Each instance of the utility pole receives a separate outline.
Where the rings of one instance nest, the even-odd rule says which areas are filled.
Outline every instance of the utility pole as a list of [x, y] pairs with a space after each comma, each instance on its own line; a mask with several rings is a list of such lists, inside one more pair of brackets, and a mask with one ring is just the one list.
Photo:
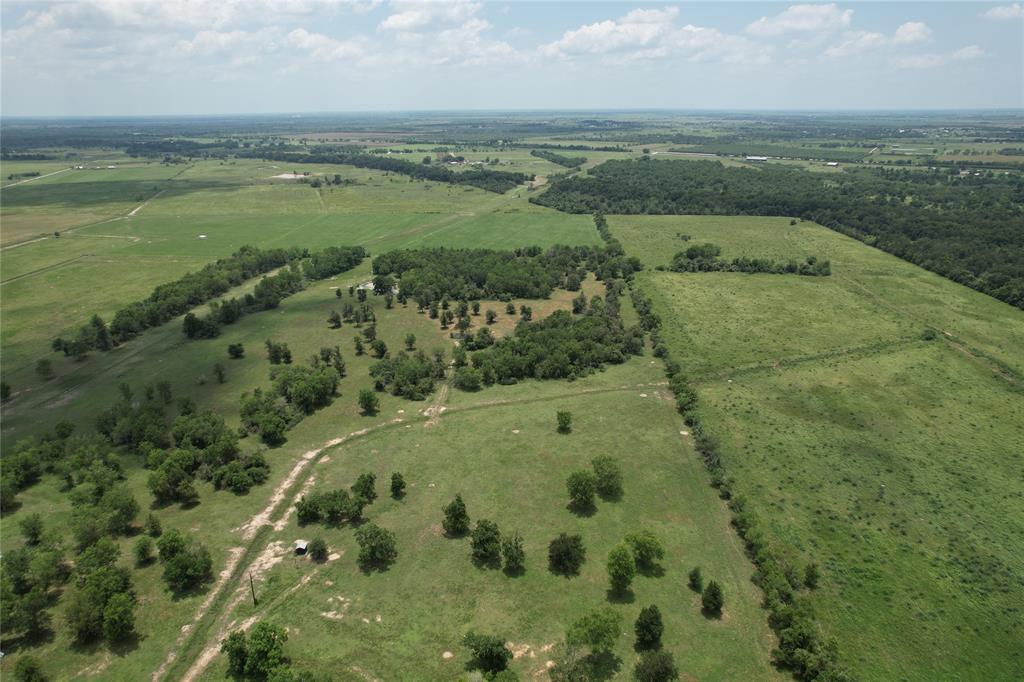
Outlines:
[[257, 599], [255, 593], [254, 584], [252, 574], [250, 570], [249, 574], [251, 591], [254, 607], [258, 605]]

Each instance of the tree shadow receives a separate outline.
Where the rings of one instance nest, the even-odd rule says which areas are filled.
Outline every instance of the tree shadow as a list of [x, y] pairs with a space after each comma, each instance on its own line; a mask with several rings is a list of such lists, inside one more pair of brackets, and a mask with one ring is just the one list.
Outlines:
[[109, 647], [110, 651], [116, 655], [122, 657], [126, 656], [138, 649], [143, 638], [137, 633], [133, 632], [130, 636], [116, 642], [110, 642]]
[[549, 561], [549, 571], [553, 574], [562, 576], [568, 579], [578, 576], [580, 573], [580, 566], [572, 567], [559, 567], [552, 565]]
[[42, 628], [39, 632], [9, 637], [4, 637], [0, 642], [2, 645], [2, 650], [7, 654], [19, 651], [22, 649], [29, 649], [46, 644], [52, 643], [56, 639], [56, 634], [52, 626], [49, 625]]
[[612, 503], [621, 501], [623, 497], [623, 492], [621, 489], [615, 491], [607, 492], [609, 491], [601, 492], [597, 492], [600, 499], [606, 502], [612, 502]]
[[358, 565], [361, 573], [365, 575], [371, 575], [374, 573], [386, 573], [394, 562], [393, 561], [359, 561]]
[[613, 588], [606, 589], [606, 598], [608, 602], [616, 604], [630, 604], [634, 603], [636, 599], [635, 594], [631, 589], [627, 588], [623, 590], [616, 590]]
[[514, 578], [520, 577], [525, 574], [526, 570], [524, 565], [520, 567], [516, 568], [504, 567], [503, 572], [507, 577]]
[[501, 568], [501, 559], [499, 555], [490, 556], [481, 558], [475, 557], [477, 556], [472, 557], [472, 562], [476, 568], [483, 570], [497, 570]]
[[705, 619], [710, 620], [722, 620], [722, 611], [711, 611], [707, 609], [702, 607], [701, 612]]
[[579, 505], [573, 502], [571, 502], [566, 505], [566, 509], [573, 514], [579, 517], [586, 518], [592, 517], [597, 511], [597, 506], [592, 502], [586, 505]]
[[665, 574], [665, 570], [663, 566], [659, 564], [649, 564], [651, 565], [638, 566], [638, 573], [644, 577], [659, 578], [663, 577]]
[[590, 653], [586, 658], [589, 673], [588, 680], [593, 681], [609, 680], [613, 678], [618, 674], [622, 667], [623, 660], [610, 651]]

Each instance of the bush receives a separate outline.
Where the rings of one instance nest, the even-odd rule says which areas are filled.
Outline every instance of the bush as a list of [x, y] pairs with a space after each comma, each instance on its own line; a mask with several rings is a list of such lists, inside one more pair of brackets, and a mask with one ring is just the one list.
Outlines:
[[112, 595], [107, 602], [103, 612], [103, 630], [105, 638], [110, 642], [119, 642], [130, 638], [135, 632], [134, 612], [135, 600], [131, 594], [123, 592]]
[[27, 654], [22, 654], [19, 658], [13, 673], [16, 682], [46, 682], [49, 678], [43, 673], [41, 665], [35, 657]]
[[453, 537], [465, 535], [469, 531], [470, 521], [465, 504], [461, 497], [458, 493], [455, 498], [448, 505], [443, 508], [443, 512], [445, 517], [442, 525], [446, 534]]
[[482, 670], [486, 673], [496, 673], [505, 669], [512, 658], [512, 652], [506, 647], [504, 638], [491, 635], [482, 635], [470, 631], [464, 636], [463, 643], [471, 652], [473, 659], [470, 664], [472, 668]]
[[562, 533], [549, 543], [549, 569], [554, 573], [569, 576], [578, 574], [579, 570], [585, 559], [586, 552], [580, 535], [569, 535]]
[[596, 479], [596, 490], [601, 497], [607, 500], [616, 500], [622, 496], [622, 473], [616, 461], [611, 456], [600, 456], [592, 459], [591, 463]]
[[329, 551], [326, 543], [321, 537], [317, 537], [310, 542], [309, 549], [309, 553], [312, 559], [317, 562], [323, 562], [327, 560]]
[[568, 629], [566, 640], [570, 646], [585, 646], [590, 648], [592, 652], [597, 653], [609, 652], [613, 649], [621, 631], [621, 615], [610, 607], [606, 606], [590, 612], [575, 621]]
[[476, 526], [471, 534], [471, 548], [474, 561], [481, 564], [492, 565], [500, 563], [501, 535], [498, 526], [494, 522], [484, 519], [477, 520]]
[[572, 473], [567, 479], [566, 484], [571, 506], [578, 510], [587, 510], [593, 508], [597, 482], [596, 476], [588, 471], [583, 470]]
[[572, 429], [572, 414], [567, 411], [558, 411], [556, 415], [557, 419], [557, 430], [559, 433], [566, 434], [570, 433]]
[[355, 537], [360, 548], [358, 560], [361, 566], [365, 569], [373, 568], [384, 569], [397, 558], [396, 539], [394, 533], [371, 523], [367, 523], [356, 529]]
[[457, 369], [454, 375], [453, 382], [456, 388], [469, 392], [477, 391], [481, 388], [482, 382], [482, 373], [478, 369], [467, 366], [464, 366]]
[[707, 613], [719, 616], [724, 605], [724, 595], [722, 589], [716, 581], [711, 580], [705, 588], [702, 594], [702, 604], [703, 608]]
[[679, 672], [674, 661], [672, 654], [664, 650], [645, 651], [641, 656], [634, 669], [634, 676], [638, 682], [667, 682], [679, 679]]
[[377, 495], [375, 491], [375, 474], [368, 472], [360, 475], [351, 487], [352, 496], [363, 498], [367, 503], [371, 503], [376, 499]]
[[19, 527], [25, 541], [25, 545], [33, 546], [39, 544], [43, 530], [43, 521], [41, 516], [37, 513], [26, 516], [19, 523]]
[[621, 543], [613, 548], [609, 554], [607, 562], [607, 570], [613, 592], [624, 592], [629, 586], [636, 573], [636, 565], [635, 560], [628, 546]]
[[642, 609], [635, 623], [636, 647], [641, 650], [656, 649], [661, 646], [661, 639], [664, 628], [660, 611], [655, 604]]

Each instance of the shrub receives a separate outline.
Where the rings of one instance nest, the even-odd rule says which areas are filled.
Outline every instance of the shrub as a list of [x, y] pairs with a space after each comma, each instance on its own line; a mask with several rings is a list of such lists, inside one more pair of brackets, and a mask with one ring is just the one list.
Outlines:
[[366, 523], [358, 528], [355, 533], [355, 537], [360, 548], [358, 561], [364, 569], [374, 567], [382, 569], [393, 563], [397, 556], [395, 533], [370, 523]]
[[645, 651], [641, 656], [634, 669], [634, 676], [638, 682], [668, 682], [679, 679], [679, 672], [671, 653], [664, 650]]
[[480, 370], [468, 366], [458, 367], [454, 375], [453, 382], [456, 388], [469, 392], [477, 391], [481, 388], [482, 382], [482, 374]]
[[43, 521], [41, 516], [37, 513], [25, 517], [19, 523], [19, 528], [24, 538], [26, 545], [33, 546], [39, 544], [43, 530]]
[[572, 429], [572, 414], [567, 411], [558, 411], [556, 415], [557, 419], [557, 432], [565, 434], [570, 433]]
[[35, 657], [27, 654], [22, 654], [19, 658], [13, 673], [16, 682], [46, 682], [49, 678], [43, 673], [41, 665]]
[[554, 573], [568, 576], [578, 574], [580, 567], [585, 560], [585, 549], [581, 535], [569, 535], [562, 533], [549, 543], [549, 568]]
[[628, 588], [636, 573], [636, 564], [632, 553], [627, 545], [621, 543], [613, 548], [609, 554], [607, 562], [607, 570], [613, 592], [623, 592]]
[[812, 562], [807, 564], [805, 568], [803, 580], [804, 585], [809, 589], [816, 589], [820, 578], [820, 572], [816, 562]]
[[500, 564], [501, 536], [498, 526], [494, 522], [480, 518], [471, 534], [471, 548], [474, 561], [481, 564]]
[[719, 615], [724, 605], [724, 595], [722, 589], [716, 581], [711, 580], [705, 588], [702, 594], [702, 605], [704, 610], [710, 614]]
[[329, 551], [326, 543], [321, 537], [317, 537], [310, 542], [309, 549], [309, 553], [312, 559], [317, 562], [323, 562], [327, 560]]
[[111, 596], [103, 609], [103, 627], [104, 637], [111, 642], [117, 642], [126, 640], [134, 634], [135, 628], [134, 614], [135, 600], [131, 593], [121, 592]]
[[619, 499], [622, 494], [622, 473], [616, 461], [611, 456], [599, 456], [592, 459], [591, 463], [596, 479], [596, 490], [601, 497], [607, 500]]
[[664, 628], [660, 611], [655, 604], [642, 609], [635, 623], [636, 647], [643, 650], [659, 648]]
[[448, 505], [443, 508], [444, 517], [443, 526], [444, 530], [447, 535], [455, 537], [465, 535], [469, 530], [470, 521], [465, 504], [461, 497], [458, 493], [455, 498]]
[[595, 475], [589, 471], [581, 470], [573, 473], [567, 478], [566, 485], [570, 500], [570, 505], [579, 510], [585, 510], [593, 507], [597, 481]]
[[473, 659], [470, 664], [472, 668], [482, 670], [486, 673], [496, 673], [505, 669], [512, 658], [512, 652], [506, 647], [504, 637], [478, 634], [471, 631], [464, 636], [463, 643], [471, 652]]

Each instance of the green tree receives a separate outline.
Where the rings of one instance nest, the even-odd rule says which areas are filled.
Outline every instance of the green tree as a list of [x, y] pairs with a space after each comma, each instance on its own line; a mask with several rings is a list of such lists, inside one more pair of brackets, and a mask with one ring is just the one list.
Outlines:
[[471, 550], [474, 561], [480, 564], [489, 565], [500, 565], [501, 534], [496, 523], [486, 519], [479, 519], [471, 535]]
[[668, 682], [679, 679], [679, 672], [671, 653], [665, 650], [660, 649], [652, 651], [645, 651], [641, 656], [634, 669], [634, 677], [639, 682]]
[[453, 537], [463, 536], [469, 531], [470, 521], [466, 506], [460, 494], [457, 494], [455, 498], [447, 505], [443, 509], [444, 517], [443, 524], [443, 528], [446, 534]]
[[111, 642], [118, 642], [126, 640], [134, 634], [135, 628], [134, 612], [135, 602], [133, 596], [125, 592], [121, 592], [111, 596], [103, 610], [103, 632], [106, 639]]
[[596, 478], [593, 473], [585, 470], [581, 470], [572, 473], [567, 479], [566, 484], [571, 506], [578, 510], [588, 510], [594, 508], [594, 500], [596, 489]]
[[45, 381], [51, 379], [54, 374], [51, 361], [45, 358], [37, 361], [35, 369], [38, 376]]
[[248, 657], [248, 644], [246, 638], [245, 633], [241, 631], [236, 631], [231, 633], [221, 644], [221, 652], [228, 656], [228, 673], [238, 678], [245, 674], [246, 665]]
[[242, 343], [228, 344], [228, 354], [231, 359], [240, 359], [244, 357], [244, 347]]
[[328, 324], [331, 329], [337, 329], [342, 327], [342, 319], [340, 314], [336, 310], [332, 310], [327, 320]]
[[155, 514], [151, 513], [147, 517], [144, 526], [145, 532], [152, 537], [159, 537], [162, 533], [162, 527], [158, 517]]
[[492, 309], [486, 309], [485, 316], [486, 324], [490, 325], [495, 323], [497, 317], [497, 313]]
[[316, 537], [310, 542], [309, 549], [309, 554], [314, 561], [322, 563], [327, 560], [329, 551], [326, 543], [322, 537]]
[[607, 562], [607, 570], [613, 592], [621, 592], [627, 590], [636, 574], [636, 565], [634, 557], [627, 545], [621, 543], [613, 548], [609, 554]]
[[557, 430], [559, 433], [566, 434], [571, 432], [572, 428], [572, 414], [567, 411], [558, 411], [556, 415], [557, 419]]
[[554, 573], [569, 576], [578, 574], [586, 554], [581, 535], [570, 535], [562, 533], [549, 543], [549, 569]]
[[363, 569], [375, 568], [382, 569], [393, 563], [397, 557], [396, 538], [393, 532], [382, 528], [372, 523], [366, 523], [357, 528], [355, 535], [356, 540], [360, 548], [358, 560]]
[[515, 315], [516, 311], [515, 305], [513, 303], [509, 302], [506, 306], [506, 313], [509, 315]]
[[628, 534], [625, 539], [632, 551], [637, 566], [642, 570], [648, 571], [654, 569], [657, 562], [664, 558], [665, 552], [661, 542], [648, 528]]
[[363, 341], [360, 336], [354, 336], [354, 346], [356, 355], [359, 356], [363, 355], [365, 351]]
[[44, 528], [43, 520], [40, 514], [34, 513], [22, 519], [19, 523], [19, 528], [25, 541], [26, 545], [33, 546], [39, 544]]
[[152, 559], [153, 543], [151, 537], [143, 535], [139, 537], [135, 543], [133, 551], [136, 565], [143, 566], [149, 563]]
[[405, 338], [405, 345], [406, 349], [410, 351], [414, 350], [416, 342], [416, 336], [412, 333], [408, 333]]
[[217, 382], [221, 384], [225, 383], [226, 377], [226, 372], [224, 367], [220, 362], [214, 364], [213, 371]]
[[656, 649], [661, 646], [661, 639], [664, 628], [660, 611], [655, 604], [642, 609], [635, 623], [636, 647], [641, 650]]
[[523, 539], [519, 532], [515, 531], [511, 535], [507, 535], [502, 538], [501, 547], [501, 553], [504, 560], [504, 567], [506, 572], [510, 574], [517, 574], [522, 573], [525, 567], [525, 555]]
[[358, 402], [363, 414], [368, 417], [374, 415], [378, 412], [380, 403], [378, 397], [374, 391], [370, 389], [361, 389], [358, 396]]
[[249, 678], [262, 679], [267, 677], [276, 669], [285, 664], [287, 660], [284, 655], [283, 647], [288, 638], [286, 633], [282, 627], [259, 621], [252, 629], [246, 649], [245, 673]]
[[371, 344], [371, 348], [375, 357], [379, 358], [383, 358], [387, 353], [387, 346], [383, 340], [379, 339], [375, 339]]
[[391, 483], [390, 487], [392, 498], [399, 499], [404, 496], [405, 492], [406, 484], [401, 473], [397, 472], [394, 472], [391, 477]]
[[491, 674], [497, 673], [505, 669], [513, 656], [512, 652], [506, 647], [504, 638], [498, 636], [477, 634], [470, 630], [463, 638], [463, 643], [471, 652], [473, 659], [469, 665], [474, 669], [478, 669]]
[[572, 623], [568, 630], [566, 640], [570, 646], [585, 646], [595, 653], [608, 652], [612, 650], [621, 632], [621, 615], [610, 607], [606, 606], [599, 609], [591, 611]]
[[719, 616], [724, 605], [724, 597], [723, 590], [715, 580], [710, 580], [702, 594], [702, 605], [704, 610], [708, 613]]
[[621, 498], [623, 490], [621, 469], [615, 459], [609, 456], [598, 456], [591, 460], [592, 468], [596, 477], [596, 486], [597, 492], [604, 500], [616, 500]]
[[703, 591], [703, 579], [700, 567], [696, 566], [688, 573], [688, 584], [691, 590], [699, 593]]
[[361, 497], [369, 503], [373, 502], [377, 496], [375, 489], [376, 476], [371, 472], [367, 472], [360, 475], [351, 487], [353, 495]]

